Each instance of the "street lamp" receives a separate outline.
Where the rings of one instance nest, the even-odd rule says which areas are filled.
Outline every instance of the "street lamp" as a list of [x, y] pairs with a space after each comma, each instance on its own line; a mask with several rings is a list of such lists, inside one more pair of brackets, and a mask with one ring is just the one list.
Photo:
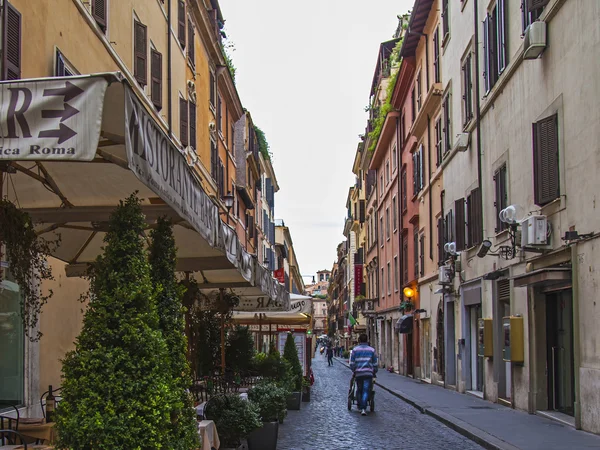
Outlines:
[[227, 209], [228, 214], [229, 213], [234, 203], [234, 196], [230, 193], [232, 192], [228, 192], [227, 194], [222, 196], [222, 200], [224, 204]]

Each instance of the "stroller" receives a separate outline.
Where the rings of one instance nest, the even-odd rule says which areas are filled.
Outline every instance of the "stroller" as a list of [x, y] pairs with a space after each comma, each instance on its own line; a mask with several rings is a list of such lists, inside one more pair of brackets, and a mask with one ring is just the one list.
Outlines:
[[[357, 391], [355, 375], [353, 374], [350, 382], [350, 386], [348, 394], [348, 408], [349, 412], [352, 408], [353, 403], [354, 404], [358, 405], [358, 397], [356, 394]], [[371, 383], [371, 388], [369, 393], [368, 400], [367, 400], [370, 411], [374, 412], [375, 408], [375, 404], [374, 400], [375, 394], [374, 388], [374, 383]]]

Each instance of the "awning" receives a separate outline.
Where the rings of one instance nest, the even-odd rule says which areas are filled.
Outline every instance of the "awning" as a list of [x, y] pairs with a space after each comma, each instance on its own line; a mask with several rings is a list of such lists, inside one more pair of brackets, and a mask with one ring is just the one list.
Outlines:
[[514, 283], [514, 287], [549, 287], [563, 285], [568, 286], [571, 282], [571, 277], [572, 271], [570, 267], [563, 267], [559, 268], [545, 268], [512, 277]]
[[147, 223], [147, 229], [151, 229], [160, 215], [170, 217], [175, 223], [174, 231], [178, 250], [177, 270], [193, 272], [204, 290], [228, 288], [241, 298], [265, 296], [272, 300], [274, 307], [284, 310], [289, 308], [289, 294], [256, 259], [242, 247], [233, 228], [221, 221], [216, 202], [205, 193], [198, 179], [199, 161], [192, 149], [180, 149], [165, 132], [147, 99], [141, 100], [119, 72], [82, 76], [18, 80], [0, 83], [0, 126], [3, 131], [0, 141], [0, 161], [6, 174], [3, 195], [32, 216], [38, 233], [51, 240], [60, 235], [61, 243], [53, 255], [67, 264], [67, 276], [82, 276], [89, 263], [101, 254], [109, 216], [121, 200], [137, 191]]
[[290, 303], [290, 308], [285, 311], [274, 311], [266, 308], [262, 308], [250, 311], [243, 311], [238, 308], [233, 313], [232, 318], [236, 323], [243, 324], [256, 324], [261, 323], [266, 324], [270, 323], [283, 325], [292, 324], [303, 324], [311, 322], [312, 306], [312, 297], [289, 293]]
[[397, 333], [406, 334], [412, 333], [413, 327], [413, 317], [412, 313], [407, 315], [403, 315], [396, 323], [395, 326], [395, 330]]

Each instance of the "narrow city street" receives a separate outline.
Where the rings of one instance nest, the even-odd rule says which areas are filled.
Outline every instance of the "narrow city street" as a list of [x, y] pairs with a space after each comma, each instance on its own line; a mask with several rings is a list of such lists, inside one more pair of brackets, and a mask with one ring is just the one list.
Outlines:
[[459, 449], [464, 450], [482, 448], [473, 442], [443, 425], [432, 417], [423, 414], [403, 401], [380, 388], [376, 387], [375, 412], [363, 418], [354, 405], [352, 411], [347, 411], [347, 395], [351, 371], [336, 360], [331, 368], [324, 357], [318, 354], [313, 360], [313, 369], [315, 380], [311, 393], [311, 402], [302, 404], [301, 411], [289, 411], [284, 423], [279, 430], [278, 450], [321, 449], [325, 450], [344, 449], [360, 450], [365, 449], [400, 449], [404, 450], [417, 449]]

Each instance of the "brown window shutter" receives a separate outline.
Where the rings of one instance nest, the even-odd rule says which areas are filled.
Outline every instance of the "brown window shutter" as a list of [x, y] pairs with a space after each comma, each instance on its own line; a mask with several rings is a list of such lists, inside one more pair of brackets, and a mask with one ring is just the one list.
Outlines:
[[189, 143], [192, 148], [197, 148], [196, 143], [196, 104], [190, 101], [189, 102]]
[[186, 99], [180, 98], [180, 140], [184, 148], [189, 145], [188, 136], [188, 130], [189, 126], [188, 117], [188, 103]]
[[472, 244], [476, 245], [482, 242], [483, 230], [483, 220], [481, 192], [481, 188], [477, 188], [472, 191], [471, 196], [472, 205], [473, 211], [473, 220], [474, 224], [473, 231], [473, 240]]
[[107, 23], [107, 0], [92, 0], [92, 15], [94, 19], [102, 30], [106, 33]]
[[214, 106], [215, 106], [215, 76], [211, 70], [210, 75], [210, 104]]
[[438, 241], [438, 264], [441, 265], [443, 264], [446, 258], [445, 256], [444, 247], [445, 242], [444, 241], [444, 221], [443, 217], [439, 217], [437, 221]]
[[185, 49], [186, 43], [186, 37], [185, 8], [185, 2], [182, 0], [178, 0], [178, 39], [181, 46]]
[[134, 77], [142, 87], [147, 84], [147, 27], [143, 24], [135, 20], [134, 27]]
[[535, 203], [540, 206], [546, 205], [560, 196], [559, 177], [558, 150], [558, 123], [556, 114], [537, 122], [533, 126], [534, 160], [534, 189]]
[[527, 4], [528, 8], [528, 12], [531, 12], [543, 7], [550, 2], [548, 1], [550, 0], [528, 0]]
[[365, 200], [359, 200], [359, 221], [360, 223], [364, 223], [365, 221], [365, 208], [366, 204]]
[[5, 0], [4, 4], [3, 19], [3, 73], [3, 80], [12, 80], [21, 78], [21, 36], [22, 32], [21, 23], [21, 15], [18, 10], [13, 7], [9, 2]]
[[195, 34], [194, 27], [192, 21], [188, 17], [188, 46], [187, 50], [188, 58], [193, 67], [195, 65]]
[[465, 202], [464, 197], [455, 201], [455, 233], [454, 231], [455, 236], [456, 250], [459, 251], [464, 250], [465, 246]]
[[162, 108], [162, 54], [154, 49], [151, 49], [151, 100], [155, 107], [159, 110]]

